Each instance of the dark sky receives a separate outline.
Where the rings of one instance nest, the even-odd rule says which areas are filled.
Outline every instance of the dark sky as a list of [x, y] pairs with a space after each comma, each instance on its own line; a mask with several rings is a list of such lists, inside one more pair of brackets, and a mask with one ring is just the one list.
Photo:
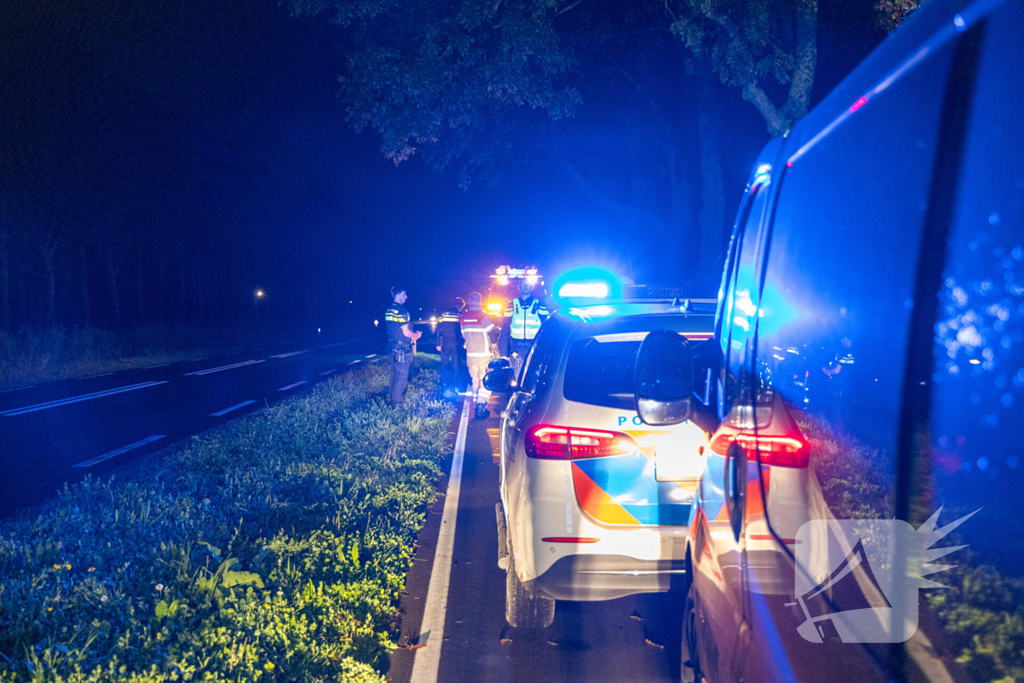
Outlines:
[[[2, 156], [3, 219], [20, 237], [21, 271], [13, 270], [31, 310], [38, 295], [30, 284], [42, 268], [36, 246], [56, 222], [63, 226], [58, 247], [58, 312], [74, 318], [77, 243], [84, 244], [93, 303], [102, 302], [102, 256], [107, 245], [145, 273], [141, 308], [155, 309], [158, 268], [181, 273], [188, 299], [195, 287], [240, 305], [259, 286], [281, 307], [303, 307], [303, 292], [314, 290], [319, 316], [352, 300], [378, 304], [393, 281], [405, 280], [417, 305], [442, 308], [450, 297], [484, 285], [495, 265], [535, 263], [551, 274], [575, 264], [602, 263], [629, 275], [630, 259], [645, 258], [637, 236], [621, 218], [591, 204], [550, 156], [540, 155], [490, 188], [481, 182], [459, 190], [454, 172], [438, 173], [416, 157], [398, 167], [383, 158], [373, 132], [356, 135], [347, 127], [337, 79], [343, 57], [338, 28], [317, 19], [295, 19], [270, 1], [135, 3], [15, 0], [7, 5], [0, 33]], [[761, 118], [733, 92], [723, 89], [728, 212], [733, 212], [750, 164], [767, 138]], [[874, 39], [847, 4], [823, 5], [822, 18], [854, 36], [822, 42], [818, 98], [861, 58]], [[598, 151], [615, 143], [614, 116], [591, 111], [588, 120], [563, 124]], [[584, 167], [598, 180], [615, 169], [592, 165]]]

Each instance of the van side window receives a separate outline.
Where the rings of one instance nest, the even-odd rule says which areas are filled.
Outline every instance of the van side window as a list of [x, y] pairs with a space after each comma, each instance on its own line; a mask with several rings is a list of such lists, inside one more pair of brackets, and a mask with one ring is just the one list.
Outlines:
[[748, 203], [749, 209], [738, 232], [735, 247], [738, 251], [734, 258], [725, 295], [723, 329], [723, 390], [720, 405], [720, 417], [724, 418], [736, 400], [750, 400], [745, 394], [751, 383], [745, 369], [750, 351], [750, 344], [758, 318], [758, 295], [757, 288], [758, 276], [759, 228], [769, 194], [767, 182], [761, 182], [752, 189], [753, 194]]

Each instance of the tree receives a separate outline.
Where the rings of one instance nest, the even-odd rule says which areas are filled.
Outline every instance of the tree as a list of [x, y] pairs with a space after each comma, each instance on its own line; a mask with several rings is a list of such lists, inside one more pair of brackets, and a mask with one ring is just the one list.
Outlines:
[[581, 98], [568, 81], [568, 72], [577, 60], [555, 29], [554, 19], [578, 6], [577, 0], [436, 3], [429, 0], [393, 1], [291, 0], [289, 5], [296, 16], [326, 13], [337, 23], [350, 29], [348, 59], [340, 78], [342, 98], [348, 109], [347, 121], [357, 132], [369, 128], [380, 134], [382, 154], [397, 164], [420, 152], [434, 168], [447, 168], [458, 162], [459, 183], [467, 186], [475, 175], [496, 171], [519, 153], [509, 140], [524, 129], [523, 114], [542, 114], [554, 121], [572, 115]]
[[[708, 69], [727, 85], [739, 89], [743, 100], [751, 103], [764, 118], [770, 135], [774, 137], [783, 134], [808, 111], [817, 63], [817, 0], [730, 0], [723, 2], [709, 2], [705, 0], [680, 0], [665, 4], [671, 19], [671, 27], [695, 60], [697, 69]], [[777, 105], [766, 91], [772, 81], [785, 88], [785, 101]]]

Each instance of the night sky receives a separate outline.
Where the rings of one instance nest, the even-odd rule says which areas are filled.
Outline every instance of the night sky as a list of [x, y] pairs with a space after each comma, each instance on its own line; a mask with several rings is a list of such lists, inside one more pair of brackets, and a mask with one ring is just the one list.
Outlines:
[[[198, 321], [247, 315], [254, 288], [266, 289], [268, 310], [279, 317], [314, 320], [368, 312], [385, 302], [389, 284], [406, 282], [414, 308], [442, 309], [452, 297], [483, 287], [496, 264], [537, 264], [550, 276], [572, 265], [601, 264], [640, 280], [674, 285], [674, 275], [653, 267], [656, 249], [624, 219], [590, 202], [549, 154], [535, 153], [492, 185], [480, 180], [461, 190], [454, 170], [438, 172], [416, 156], [397, 167], [380, 154], [378, 138], [370, 131], [357, 136], [347, 125], [337, 77], [345, 57], [342, 30], [322, 18], [293, 18], [275, 2], [77, 2], [16, 0], [6, 5], [0, 35], [2, 47], [0, 220], [9, 234], [11, 325], [44, 323], [45, 273], [43, 251], [50, 244], [55, 266], [55, 320], [67, 324], [112, 325], [108, 259], [116, 268], [122, 320]], [[589, 91], [579, 116], [558, 124], [571, 156], [596, 184], [614, 194], [628, 104], [610, 93]], [[822, 4], [816, 102], [881, 38], [871, 30], [870, 16], [843, 3]], [[767, 137], [762, 118], [732, 90], [721, 88], [727, 215], [733, 214], [750, 166]], [[89, 317], [85, 318], [82, 288], [88, 289]]]

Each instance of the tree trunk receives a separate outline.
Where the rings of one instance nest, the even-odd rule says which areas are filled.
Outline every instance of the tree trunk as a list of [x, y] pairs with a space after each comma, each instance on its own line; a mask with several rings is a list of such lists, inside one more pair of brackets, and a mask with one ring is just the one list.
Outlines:
[[10, 285], [9, 264], [9, 260], [7, 246], [7, 229], [0, 229], [0, 289], [0, 324], [5, 332], [9, 332], [11, 328], [10, 309], [10, 298], [9, 289]]
[[179, 271], [180, 279], [179, 304], [179, 322], [185, 322], [187, 317], [187, 308], [186, 304], [187, 300], [187, 294], [185, 270], [184, 262], [182, 264]]
[[55, 305], [56, 283], [55, 271], [52, 251], [45, 249], [41, 249], [45, 269], [46, 281], [45, 322], [47, 326], [51, 326], [55, 324]]
[[702, 207], [699, 214], [700, 244], [695, 281], [710, 285], [717, 285], [716, 280], [721, 272], [720, 262], [723, 249], [725, 229], [725, 200], [722, 164], [717, 125], [719, 114], [713, 91], [711, 73], [701, 65], [697, 70], [698, 86], [698, 129], [702, 179]]
[[160, 322], [167, 322], [166, 295], [166, 276], [165, 259], [162, 253], [158, 262], [159, 314]]
[[138, 308], [138, 320], [140, 323], [145, 322], [145, 296], [143, 282], [143, 272], [144, 268], [142, 251], [140, 247], [136, 273], [137, 296]]
[[87, 253], [85, 243], [80, 244], [79, 254], [80, 258], [80, 289], [82, 313], [81, 318], [85, 327], [91, 326], [90, 304], [88, 282], [88, 270]]
[[121, 324], [121, 316], [118, 287], [115, 267], [113, 261], [112, 245], [108, 237], [106, 248], [106, 266], [108, 278], [108, 282], [112, 305], [114, 328], [120, 328]]

